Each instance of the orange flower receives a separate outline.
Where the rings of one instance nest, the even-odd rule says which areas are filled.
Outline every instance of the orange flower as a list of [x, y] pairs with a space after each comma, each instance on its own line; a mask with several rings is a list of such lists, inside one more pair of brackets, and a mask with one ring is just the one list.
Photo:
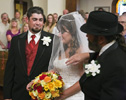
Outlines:
[[53, 98], [54, 97], [55, 99], [55, 97], [59, 97], [60, 96], [59, 91], [60, 90], [55, 90], [57, 91], [52, 91], [51, 93]]
[[42, 99], [45, 97], [45, 93], [43, 92], [41, 93], [39, 93], [38, 96], [41, 100]]
[[50, 82], [51, 81], [51, 77], [47, 76], [44, 78], [45, 83], [46, 82]]

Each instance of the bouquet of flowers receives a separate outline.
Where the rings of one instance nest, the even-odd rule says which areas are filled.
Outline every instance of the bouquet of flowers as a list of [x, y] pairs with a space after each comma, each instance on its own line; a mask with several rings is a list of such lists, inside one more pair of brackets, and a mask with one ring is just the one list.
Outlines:
[[42, 73], [36, 77], [35, 78], [33, 81], [33, 83], [31, 87], [31, 91], [30, 89], [29, 94], [33, 100], [51, 100], [57, 97], [59, 97], [62, 92], [64, 84], [64, 83], [61, 76], [58, 74], [54, 72], [44, 72]]

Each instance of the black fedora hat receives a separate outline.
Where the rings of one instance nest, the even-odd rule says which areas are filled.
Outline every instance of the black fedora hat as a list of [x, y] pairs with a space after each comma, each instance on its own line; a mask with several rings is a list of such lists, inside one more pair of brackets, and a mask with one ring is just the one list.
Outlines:
[[82, 25], [81, 27], [81, 31], [82, 31], [88, 34], [97, 35], [107, 35], [105, 36], [110, 35], [118, 34], [123, 31], [123, 27], [122, 25], [118, 23], [118, 17], [115, 15], [109, 12], [103, 11], [92, 11], [89, 15], [89, 17], [86, 23], [87, 24]]

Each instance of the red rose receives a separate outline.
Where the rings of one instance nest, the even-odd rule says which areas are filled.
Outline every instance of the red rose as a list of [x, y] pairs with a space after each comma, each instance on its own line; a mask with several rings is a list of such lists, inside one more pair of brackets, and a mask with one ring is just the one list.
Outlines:
[[38, 93], [44, 92], [43, 91], [42, 86], [38, 86], [37, 89]]
[[58, 79], [61, 80], [63, 78], [60, 76], [58, 76]]
[[44, 75], [40, 76], [40, 80], [42, 80], [48, 75], [42, 74]]
[[35, 84], [33, 88], [33, 90], [36, 90], [37, 88], [37, 84]]

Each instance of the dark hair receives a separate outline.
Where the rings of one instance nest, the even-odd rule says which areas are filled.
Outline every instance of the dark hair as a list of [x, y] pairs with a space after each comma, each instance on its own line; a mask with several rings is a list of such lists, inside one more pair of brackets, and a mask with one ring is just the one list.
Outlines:
[[82, 10], [77, 11], [79, 12], [79, 15], [80, 13], [82, 17], [85, 18], [85, 12]]
[[48, 14], [47, 17], [45, 24], [45, 26], [48, 26], [49, 25], [49, 21], [48, 20], [49, 16], [52, 16], [52, 23], [50, 27], [51, 27], [55, 24], [54, 17], [52, 14]]
[[58, 22], [59, 21], [62, 15], [61, 14], [58, 18]]
[[28, 9], [27, 14], [28, 20], [32, 15], [33, 13], [42, 14], [44, 17], [44, 13], [42, 8], [38, 7], [32, 7]]
[[99, 6], [98, 11], [104, 11], [104, 10], [101, 6], [100, 8]]
[[7, 13], [2, 13], [1, 15], [1, 19], [2, 18], [4, 14], [6, 14], [8, 18], [8, 14]]
[[[59, 31], [63, 33], [66, 32], [65, 28], [68, 30], [72, 37], [72, 39], [70, 43], [71, 48], [70, 49], [69, 55], [71, 56], [76, 53], [76, 52], [79, 47], [79, 42], [77, 38], [77, 34], [76, 27], [75, 19], [74, 19], [73, 15], [68, 15], [66, 16], [62, 16], [60, 20], [58, 22], [57, 27]], [[65, 46], [64, 44], [65, 50], [69, 47], [65, 44]]]
[[47, 20], [45, 15], [43, 13], [44, 23], [45, 25], [46, 21]]
[[20, 14], [22, 13], [16, 9], [15, 14], [18, 12]]
[[126, 45], [124, 36], [120, 35], [122, 34], [117, 34], [115, 35], [109, 36], [105, 36], [106, 39], [108, 43], [114, 40], [116, 40], [121, 48], [126, 52]]

